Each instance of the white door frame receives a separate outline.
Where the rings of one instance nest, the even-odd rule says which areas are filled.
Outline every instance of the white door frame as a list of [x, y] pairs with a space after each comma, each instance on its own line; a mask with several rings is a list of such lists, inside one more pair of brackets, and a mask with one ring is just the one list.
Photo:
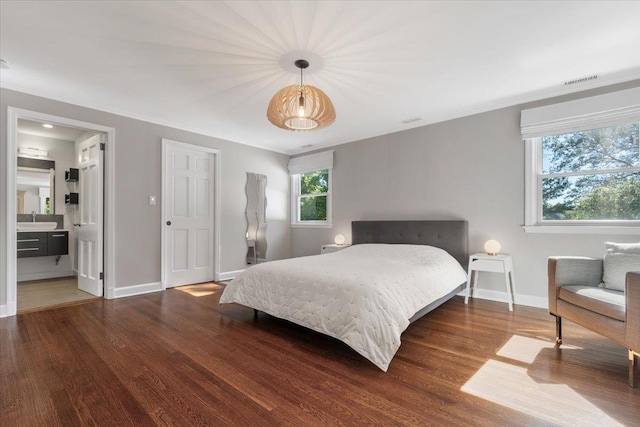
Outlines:
[[5, 272], [0, 283], [0, 295], [5, 294], [5, 306], [0, 306], [0, 318], [17, 315], [17, 263], [16, 206], [16, 186], [17, 160], [17, 127], [19, 119], [24, 119], [80, 128], [92, 131], [104, 132], [107, 136], [106, 147], [104, 158], [106, 163], [104, 181], [105, 185], [104, 200], [104, 250], [105, 298], [110, 299], [115, 298], [115, 140], [115, 128], [72, 119], [8, 106], [7, 111], [7, 152], [6, 165], [7, 169], [6, 184], [6, 219], [4, 256], [0, 257], [0, 270]]
[[221, 163], [221, 151], [218, 149], [162, 138], [162, 150], [161, 199], [161, 227], [160, 231], [161, 237], [161, 276], [162, 290], [166, 289], [166, 252], [167, 248], [165, 234], [166, 213], [165, 210], [166, 190], [165, 179], [166, 172], [165, 167], [165, 163], [168, 147], [183, 148], [188, 150], [192, 150], [209, 153], [214, 155], [214, 223], [214, 260], [214, 280], [220, 280], [220, 260], [221, 256], [220, 245], [220, 202], [221, 198], [220, 191]]

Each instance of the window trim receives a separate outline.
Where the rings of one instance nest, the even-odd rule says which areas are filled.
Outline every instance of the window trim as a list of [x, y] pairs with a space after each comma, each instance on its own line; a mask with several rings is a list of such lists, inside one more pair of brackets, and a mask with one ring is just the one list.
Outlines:
[[617, 234], [626, 235], [631, 234], [640, 235], [640, 221], [634, 220], [572, 220], [544, 221], [542, 213], [542, 187], [541, 183], [542, 171], [542, 137], [525, 138], [525, 223], [522, 228], [528, 233], [552, 233], [575, 234]]
[[[326, 193], [320, 193], [309, 196], [319, 196], [326, 195], [327, 199], [327, 220], [323, 221], [302, 221], [299, 219], [300, 212], [299, 208], [300, 204], [298, 200], [302, 196], [300, 193], [300, 176], [302, 173], [291, 175], [291, 222], [290, 226], [293, 228], [332, 228], [332, 199], [331, 195], [332, 191], [332, 168], [323, 168], [318, 170], [328, 169], [328, 189]], [[316, 172], [313, 170], [305, 173]]]

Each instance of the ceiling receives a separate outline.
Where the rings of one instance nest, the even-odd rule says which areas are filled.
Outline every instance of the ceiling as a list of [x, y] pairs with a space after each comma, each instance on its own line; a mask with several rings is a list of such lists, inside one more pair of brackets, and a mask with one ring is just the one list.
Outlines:
[[19, 133], [63, 140], [68, 141], [75, 141], [88, 131], [87, 130], [59, 125], [55, 125], [51, 128], [44, 128], [42, 122], [33, 121], [24, 119], [19, 119], [17, 129]]
[[[0, 71], [0, 82], [4, 87], [286, 153], [296, 153], [384, 134], [527, 101], [640, 78], [640, 2], [417, 2], [383, 1], [233, 2], [103, 1], [97, 2], [1, 1], [0, 6], [0, 55], [11, 67]], [[303, 57], [310, 62], [304, 82], [321, 88], [332, 100], [338, 115], [334, 125], [312, 132], [290, 132], [269, 124], [265, 114], [270, 99], [280, 88], [297, 82], [300, 76], [292, 62]], [[596, 74], [600, 78], [566, 87], [563, 82]], [[408, 124], [401, 123], [412, 118], [421, 118]]]

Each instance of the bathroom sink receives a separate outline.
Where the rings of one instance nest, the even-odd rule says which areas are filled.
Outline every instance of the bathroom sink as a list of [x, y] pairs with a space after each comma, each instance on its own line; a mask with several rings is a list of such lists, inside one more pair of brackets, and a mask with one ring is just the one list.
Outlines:
[[17, 231], [43, 231], [54, 230], [57, 226], [57, 222], [17, 222]]

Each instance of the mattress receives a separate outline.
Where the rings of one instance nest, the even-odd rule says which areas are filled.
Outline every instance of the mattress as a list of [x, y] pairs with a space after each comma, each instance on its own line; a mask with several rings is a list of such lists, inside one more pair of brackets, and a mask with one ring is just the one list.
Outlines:
[[430, 246], [393, 244], [359, 244], [334, 253], [269, 262], [252, 266], [236, 277], [224, 290], [219, 303], [238, 303], [267, 313], [341, 340], [385, 372], [401, 343], [400, 334], [408, 327], [410, 318], [423, 307], [448, 294], [467, 280], [466, 273], [458, 262], [444, 250]]

